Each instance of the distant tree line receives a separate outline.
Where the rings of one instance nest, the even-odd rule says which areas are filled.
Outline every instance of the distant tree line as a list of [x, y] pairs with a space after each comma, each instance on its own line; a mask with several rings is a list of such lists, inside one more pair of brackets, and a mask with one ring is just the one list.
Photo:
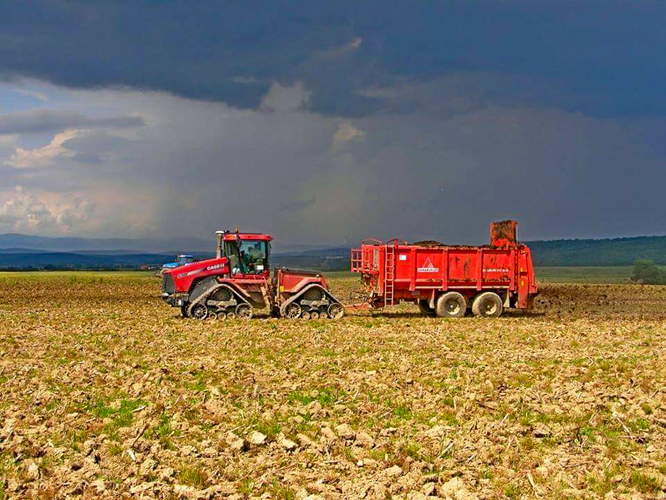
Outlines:
[[652, 260], [641, 259], [635, 261], [632, 276], [631, 278], [634, 282], [646, 284], [666, 284], [666, 273], [658, 267], [655, 264]]
[[532, 251], [535, 266], [632, 266], [636, 258], [649, 259], [657, 265], [666, 265], [666, 237], [636, 237], [634, 238], [624, 238], [600, 240], [570, 240], [538, 241], [526, 242]]

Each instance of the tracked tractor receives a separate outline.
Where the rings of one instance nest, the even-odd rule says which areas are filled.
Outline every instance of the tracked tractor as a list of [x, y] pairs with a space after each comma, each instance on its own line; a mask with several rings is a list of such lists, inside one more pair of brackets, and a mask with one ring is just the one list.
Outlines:
[[192, 263], [164, 271], [162, 285], [162, 299], [174, 307], [179, 307], [183, 316], [202, 320], [208, 318], [226, 319], [239, 318], [250, 319], [257, 309], [270, 308], [272, 315], [279, 317], [311, 319], [325, 318], [338, 319], [344, 315], [344, 308], [331, 292], [324, 276], [317, 272], [280, 268], [274, 270], [271, 277], [270, 260], [271, 236], [264, 234], [217, 231], [216, 258]]

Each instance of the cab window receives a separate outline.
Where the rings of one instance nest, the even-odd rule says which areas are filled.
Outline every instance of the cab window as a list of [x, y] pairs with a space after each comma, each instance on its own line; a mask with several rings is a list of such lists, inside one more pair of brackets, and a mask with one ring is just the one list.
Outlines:
[[225, 242], [225, 254], [229, 259], [230, 267], [233, 274], [242, 274], [246, 275], [257, 274], [261, 274], [268, 269], [268, 256], [270, 248], [267, 241], [249, 240], [234, 241]]

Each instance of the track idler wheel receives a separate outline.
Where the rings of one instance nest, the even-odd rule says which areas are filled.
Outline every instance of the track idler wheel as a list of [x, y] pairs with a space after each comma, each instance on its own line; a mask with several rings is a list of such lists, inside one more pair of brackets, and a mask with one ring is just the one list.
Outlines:
[[242, 303], [237, 306], [235, 310], [235, 314], [239, 319], [243, 319], [248, 320], [252, 318], [253, 314], [253, 309], [251, 305], [246, 303]]
[[337, 320], [343, 317], [345, 313], [345, 309], [344, 308], [341, 304], [337, 303], [332, 303], [328, 308], [328, 314], [329, 318]]
[[301, 306], [299, 304], [295, 303], [290, 303], [287, 307], [285, 311], [285, 317], [291, 319], [295, 319], [299, 318], [302, 312]]
[[203, 304], [196, 304], [190, 309], [189, 313], [192, 318], [199, 320], [205, 319], [208, 315], [208, 308]]

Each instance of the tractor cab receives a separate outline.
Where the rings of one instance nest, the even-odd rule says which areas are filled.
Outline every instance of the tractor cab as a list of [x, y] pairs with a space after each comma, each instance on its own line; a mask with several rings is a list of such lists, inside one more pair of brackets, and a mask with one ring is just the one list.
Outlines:
[[260, 277], [268, 278], [270, 273], [269, 259], [271, 247], [270, 242], [273, 238], [269, 235], [258, 233], [233, 233], [226, 231], [216, 231], [217, 245], [216, 258], [227, 257], [229, 264], [229, 269], [232, 276], [237, 278], [244, 277]]

